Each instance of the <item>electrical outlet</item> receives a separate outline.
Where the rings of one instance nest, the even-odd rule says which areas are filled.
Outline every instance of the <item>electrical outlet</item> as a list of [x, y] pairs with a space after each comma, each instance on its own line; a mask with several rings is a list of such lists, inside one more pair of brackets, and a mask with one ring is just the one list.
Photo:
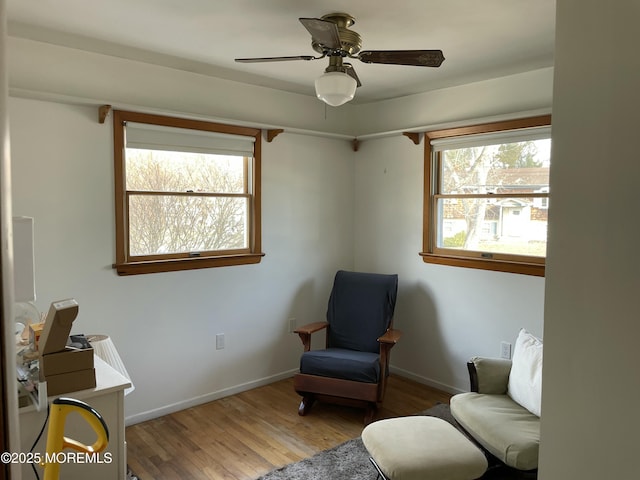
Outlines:
[[297, 322], [296, 318], [290, 318], [288, 321], [289, 329], [289, 333], [293, 333], [294, 331], [297, 327]]
[[221, 333], [216, 335], [216, 348], [217, 350], [226, 348], [225, 347], [225, 337], [223, 333]]
[[500, 356], [504, 359], [511, 359], [511, 355], [512, 349], [511, 351], [512, 346], [511, 343], [506, 342], [502, 341], [500, 345], [501, 349], [500, 352], [501, 352]]

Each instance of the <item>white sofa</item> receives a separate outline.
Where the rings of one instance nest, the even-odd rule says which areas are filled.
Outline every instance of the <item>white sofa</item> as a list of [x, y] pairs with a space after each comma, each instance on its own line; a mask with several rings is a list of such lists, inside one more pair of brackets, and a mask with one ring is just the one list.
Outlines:
[[513, 468], [525, 471], [537, 469], [540, 434], [540, 418], [533, 414], [513, 400], [507, 393], [508, 380], [512, 362], [509, 360], [475, 357], [469, 362], [472, 379], [477, 373], [476, 382], [472, 381], [472, 392], [464, 393], [453, 396], [450, 403], [451, 413], [459, 424], [485, 449], [503, 463]]
[[451, 413], [460, 425], [486, 450], [506, 465], [518, 470], [535, 472], [538, 467], [538, 456], [540, 437], [542, 359], [542, 341], [523, 329], [519, 333], [514, 350], [513, 361], [503, 359], [480, 357], [474, 357], [468, 363], [471, 385], [471, 392], [454, 395], [450, 400]]

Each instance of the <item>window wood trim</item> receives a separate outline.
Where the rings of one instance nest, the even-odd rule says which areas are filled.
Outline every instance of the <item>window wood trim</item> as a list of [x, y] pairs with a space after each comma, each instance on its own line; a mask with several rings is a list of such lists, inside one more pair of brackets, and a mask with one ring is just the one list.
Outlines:
[[241, 254], [221, 256], [172, 259], [154, 260], [134, 262], [119, 263], [113, 264], [119, 276], [153, 273], [188, 270], [217, 267], [254, 264], [259, 263], [265, 254], [261, 253], [251, 254]]
[[[223, 124], [205, 121], [128, 111], [113, 110], [114, 147], [114, 163], [116, 242], [116, 262], [112, 265], [118, 275], [131, 275], [239, 265], [255, 264], [260, 262], [263, 256], [261, 237], [261, 129]], [[125, 166], [125, 130], [122, 126], [127, 122], [136, 122], [163, 126], [183, 128], [254, 137], [254, 155], [252, 168], [245, 162], [245, 194], [236, 194], [235, 196], [250, 197], [249, 214], [250, 219], [249, 234], [249, 248], [238, 251], [199, 252], [198, 256], [176, 254], [174, 258], [150, 256], [146, 257], [129, 257], [127, 253], [128, 247], [128, 230], [126, 177]], [[253, 191], [249, 192], [249, 184]], [[144, 192], [151, 194], [155, 192]]]
[[[433, 245], [432, 237], [434, 202], [435, 180], [432, 176], [432, 164], [433, 160], [431, 140], [470, 135], [545, 126], [551, 125], [551, 115], [542, 115], [534, 117], [496, 122], [425, 132], [424, 169], [423, 222], [423, 243], [422, 250], [419, 254], [425, 263], [453, 266], [539, 276], [545, 276], [545, 259], [532, 261], [518, 261], [506, 260], [499, 254], [494, 254], [493, 258], [481, 258], [443, 253]], [[536, 196], [527, 193], [528, 197]]]

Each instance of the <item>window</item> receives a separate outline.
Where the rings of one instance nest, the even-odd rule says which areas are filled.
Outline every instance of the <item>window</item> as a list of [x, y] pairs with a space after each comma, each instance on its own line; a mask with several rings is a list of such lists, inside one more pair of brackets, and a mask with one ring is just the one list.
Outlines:
[[114, 146], [116, 214], [116, 270], [119, 275], [126, 275], [256, 263], [261, 261], [260, 158], [260, 130], [201, 121], [114, 110]]
[[549, 202], [550, 132], [550, 115], [532, 118], [427, 132], [425, 136], [425, 178], [423, 251], [421, 255], [424, 262], [543, 276], [546, 255], [547, 219]]

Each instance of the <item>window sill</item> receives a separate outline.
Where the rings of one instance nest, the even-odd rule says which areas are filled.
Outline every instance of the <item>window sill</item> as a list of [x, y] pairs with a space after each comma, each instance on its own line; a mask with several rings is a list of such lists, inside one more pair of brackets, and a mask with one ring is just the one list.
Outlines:
[[224, 256], [174, 259], [131, 262], [114, 264], [113, 267], [120, 276], [177, 271], [240, 265], [255, 264], [260, 263], [264, 253], [247, 253]]
[[437, 255], [426, 252], [419, 253], [425, 263], [429, 263], [478, 269], [511, 273], [545, 277], [545, 265], [539, 264], [486, 259], [476, 258], [460, 257], [444, 255]]

